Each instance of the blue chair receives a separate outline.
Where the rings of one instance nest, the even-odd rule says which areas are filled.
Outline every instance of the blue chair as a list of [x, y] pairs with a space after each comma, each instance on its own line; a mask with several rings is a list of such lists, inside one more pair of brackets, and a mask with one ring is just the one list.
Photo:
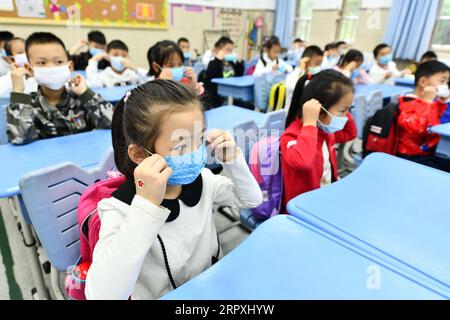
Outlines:
[[80, 254], [77, 208], [79, 199], [84, 190], [96, 182], [107, 178], [107, 172], [115, 168], [113, 153], [111, 149], [98, 167], [88, 171], [84, 170], [73, 164], [67, 162], [43, 169], [31, 172], [21, 177], [19, 184], [23, 202], [40, 241], [47, 254], [52, 267], [51, 272], [52, 289], [58, 298], [63, 298], [59, 284], [59, 272], [66, 272], [69, 267], [75, 264]]
[[[262, 124], [260, 125], [260, 129], [265, 129], [267, 133], [267, 135], [276, 135], [281, 136], [281, 135], [285, 128], [286, 115], [286, 111], [285, 109], [281, 109], [276, 111], [267, 113]], [[271, 134], [271, 131], [276, 131], [276, 134]]]
[[270, 89], [271, 87], [269, 82], [267, 78], [263, 76], [259, 76], [261, 77], [255, 77], [254, 92], [254, 96], [255, 104], [256, 108], [260, 110], [265, 111], [268, 109], [268, 104]]
[[206, 67], [202, 62], [198, 61], [199, 62], [195, 62], [193, 68], [194, 68], [194, 72], [195, 72], [197, 76], [201, 73], [200, 72], [206, 69]]
[[368, 118], [372, 117], [375, 113], [377, 111], [383, 108], [383, 103], [384, 103], [382, 91], [373, 91], [369, 96], [367, 100], [367, 103], [364, 115], [364, 123], [366, 122]]
[[0, 100], [0, 145], [8, 143], [7, 134], [6, 135], [7, 125], [7, 120], [6, 116], [7, 110], [7, 104], [5, 105], [3, 105], [1, 99]]
[[245, 159], [248, 163], [251, 149], [258, 140], [258, 127], [254, 121], [248, 121], [240, 124], [234, 127], [233, 131], [235, 140], [237, 145], [242, 151]]

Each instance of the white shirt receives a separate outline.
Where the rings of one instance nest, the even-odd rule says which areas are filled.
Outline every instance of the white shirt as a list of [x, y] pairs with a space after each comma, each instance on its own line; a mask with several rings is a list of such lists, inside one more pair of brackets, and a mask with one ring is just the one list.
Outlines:
[[[401, 77], [402, 73], [398, 70], [395, 62], [391, 61], [388, 65], [386, 69], [381, 66], [377, 63], [375, 63], [372, 67], [369, 72], [369, 76], [371, 80], [370, 82], [372, 83], [376, 83], [395, 84], [394, 78], [397, 77]], [[388, 79], [385, 79], [385, 75], [389, 73], [392, 73], [394, 76]]]
[[98, 70], [98, 61], [90, 60], [86, 69], [87, 81], [87, 85], [89, 88], [104, 87], [113, 87], [119, 85], [124, 85], [128, 84], [133, 85], [145, 83], [147, 80], [147, 70], [140, 68], [139, 67], [137, 72], [127, 68], [120, 74], [116, 73], [111, 67], [108, 67], [104, 70], [100, 72]]
[[332, 69], [336, 67], [339, 61], [340, 57], [339, 56], [337, 57], [324, 57], [321, 67], [322, 70]]
[[284, 66], [285, 70], [289, 73], [293, 71], [293, 67], [285, 62], [284, 60], [280, 59], [271, 60], [268, 56], [266, 52], [265, 54], [264, 52], [263, 57], [266, 63], [265, 67], [261, 57], [258, 61], [255, 67], [254, 76], [260, 76], [269, 73], [274, 72], [273, 67], [278, 64], [280, 66]]
[[[0, 97], [4, 97], [9, 95], [11, 93], [12, 89], [12, 83], [11, 74], [9, 71], [8, 73], [0, 77]], [[27, 94], [37, 91], [38, 85], [34, 77], [32, 77], [26, 78], [24, 75], [23, 80], [24, 78], [24, 93]]]
[[175, 284], [179, 286], [196, 276], [211, 266], [211, 258], [217, 254], [218, 248], [217, 233], [213, 217], [213, 205], [230, 206], [245, 208], [257, 207], [262, 201], [262, 193], [240, 152], [236, 160], [228, 164], [222, 164], [229, 178], [221, 175], [215, 175], [208, 169], [203, 169], [201, 173], [203, 187], [199, 202], [193, 207], [188, 206], [179, 200], [180, 214], [174, 221], [165, 223], [171, 211], [156, 205], [135, 194], [131, 206], [115, 198], [103, 199], [97, 207], [101, 223], [100, 235], [93, 254], [93, 261], [87, 276], [85, 294], [88, 299], [128, 299], [131, 294], [131, 299], [157, 299], [173, 290], [165, 265], [161, 246], [157, 238], [158, 233], [163, 240], [170, 268]]
[[11, 71], [11, 67], [4, 59], [0, 57], [0, 76], [6, 75], [7, 73]]
[[324, 163], [323, 161], [323, 172], [321, 182], [321, 187], [327, 186], [327, 185], [331, 184], [332, 180], [332, 171], [330, 159], [330, 156], [327, 144], [324, 140], [322, 148], [323, 154]]
[[296, 67], [294, 71], [287, 75], [286, 82], [286, 107], [289, 108], [291, 103], [292, 98], [296, 85], [298, 81], [305, 73], [305, 72], [302, 68], [302, 70], [298, 67]]
[[204, 54], [202, 58], [202, 62], [207, 68], [210, 62], [215, 59], [215, 55], [214, 52], [210, 49], [204, 53]]

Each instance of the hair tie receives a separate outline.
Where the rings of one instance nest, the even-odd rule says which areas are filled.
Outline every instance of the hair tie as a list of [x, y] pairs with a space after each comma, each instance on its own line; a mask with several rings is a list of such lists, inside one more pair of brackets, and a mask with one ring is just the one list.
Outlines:
[[124, 102], [126, 103], [129, 98], [131, 95], [131, 90], [129, 91], [127, 91], [125, 95]]

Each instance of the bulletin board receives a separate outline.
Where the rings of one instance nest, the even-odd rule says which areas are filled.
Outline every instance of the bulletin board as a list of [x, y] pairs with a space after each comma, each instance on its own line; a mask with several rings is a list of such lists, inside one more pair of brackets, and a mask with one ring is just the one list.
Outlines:
[[138, 28], [167, 29], [168, 25], [168, 7], [167, 0], [0, 0], [0, 12], [1, 22], [22, 24], [57, 25], [66, 25], [70, 27], [92, 26], [99, 27]]

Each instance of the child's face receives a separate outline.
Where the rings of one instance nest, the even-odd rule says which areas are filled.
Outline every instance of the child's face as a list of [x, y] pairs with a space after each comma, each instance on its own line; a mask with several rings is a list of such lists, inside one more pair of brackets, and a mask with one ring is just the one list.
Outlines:
[[234, 45], [229, 43], [225, 45], [222, 49], [224, 51], [225, 55], [232, 54], [233, 54], [234, 50]]
[[92, 48], [104, 50], [106, 49], [106, 45], [97, 43], [98, 42], [90, 41], [89, 42], [89, 47]]
[[196, 105], [183, 111], [170, 114], [161, 126], [159, 135], [155, 142], [154, 148], [155, 152], [161, 156], [179, 156], [196, 151], [203, 142], [204, 140], [205, 129], [204, 116], [200, 109]]
[[379, 60], [381, 57], [389, 55], [392, 53], [392, 49], [390, 47], [386, 47], [379, 51], [377, 58]]
[[181, 41], [183, 42], [180, 42], [179, 46], [183, 52], [189, 52], [190, 48], [190, 46], [189, 42]]
[[182, 60], [178, 54], [174, 53], [165, 61], [164, 62], [162, 67], [165, 68], [176, 68], [180, 67], [184, 65], [184, 61]]
[[[342, 97], [335, 105], [330, 107], [328, 110], [333, 116], [343, 117], [347, 117], [347, 115], [353, 103], [353, 93], [354, 92], [350, 91]], [[328, 113], [324, 112], [320, 114], [320, 121], [325, 125], [329, 125], [332, 117], [328, 114]]]
[[68, 57], [66, 52], [60, 44], [54, 43], [48, 43], [44, 44], [35, 44], [31, 45], [28, 49], [27, 57], [31, 67], [39, 67], [37, 68], [46, 67], [57, 67], [69, 64], [72, 68], [72, 62], [69, 62]]
[[329, 56], [334, 57], [339, 56], [339, 52], [340, 53], [338, 48], [332, 48], [334, 49], [330, 49], [328, 52]]
[[12, 40], [10, 44], [10, 50], [12, 55], [22, 54], [25, 53], [25, 44], [23, 40]]
[[441, 72], [428, 77], [423, 77], [419, 82], [419, 86], [423, 89], [430, 86], [432, 87], [436, 87], [436, 88], [441, 85], [447, 85], [449, 81], [450, 77], [450, 73], [448, 72]]
[[299, 49], [304, 47], [304, 43], [302, 42], [294, 42], [293, 45], [294, 49]]
[[273, 45], [268, 51], [268, 55], [271, 60], [279, 59], [278, 58], [281, 53], [281, 46], [277, 45]]
[[115, 57], [119, 57], [128, 58], [128, 51], [120, 49], [112, 49], [107, 52], [109, 56]]
[[314, 67], [321, 66], [323, 61], [323, 56], [318, 55], [314, 55], [313, 57], [312, 55], [309, 65], [310, 67]]

